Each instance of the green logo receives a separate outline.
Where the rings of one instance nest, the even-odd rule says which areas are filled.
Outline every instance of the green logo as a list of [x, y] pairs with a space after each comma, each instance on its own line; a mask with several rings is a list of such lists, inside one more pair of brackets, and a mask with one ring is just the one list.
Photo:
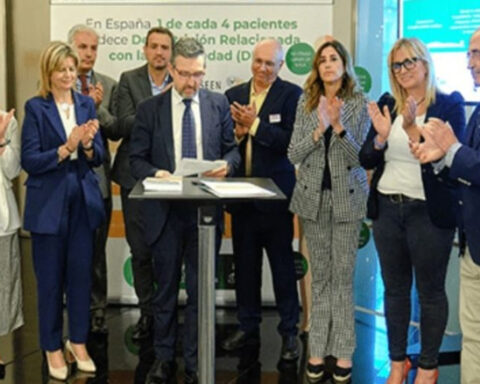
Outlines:
[[133, 332], [134, 328], [135, 325], [130, 325], [127, 329], [124, 335], [124, 341], [128, 351], [133, 354], [133, 355], [138, 356], [139, 352], [139, 346], [134, 343], [132, 339]]
[[371, 76], [365, 68], [357, 66], [354, 68], [356, 76], [358, 80], [359, 84], [364, 92], [367, 93], [370, 91], [372, 84], [372, 80]]
[[132, 262], [132, 258], [131, 256], [126, 259], [123, 269], [124, 277], [124, 278], [128, 285], [132, 286], [133, 288], [133, 279]]
[[359, 239], [359, 243], [358, 248], [363, 248], [368, 242], [370, 238], [370, 230], [368, 226], [364, 221], [362, 224], [362, 226], [360, 232]]
[[286, 57], [286, 63], [288, 68], [292, 73], [300, 75], [305, 75], [311, 71], [314, 54], [314, 50], [309, 44], [305, 43], [298, 43], [291, 46], [287, 52]]

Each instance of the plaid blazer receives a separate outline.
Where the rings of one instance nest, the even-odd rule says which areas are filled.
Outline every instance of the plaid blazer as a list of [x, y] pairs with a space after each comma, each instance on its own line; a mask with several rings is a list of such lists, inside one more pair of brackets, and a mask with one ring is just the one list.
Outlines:
[[[337, 222], [345, 222], [358, 220], [365, 216], [368, 188], [366, 171], [360, 166], [358, 154], [367, 135], [370, 125], [370, 121], [367, 110], [367, 98], [361, 93], [355, 93], [352, 97], [345, 99], [341, 117], [341, 121], [347, 133], [342, 138], [333, 133], [329, 144], [328, 155], [330, 169], [333, 210], [333, 219]], [[322, 190], [321, 186], [325, 167], [325, 143], [323, 137], [316, 143], [313, 141], [312, 132], [318, 125], [319, 121], [316, 110], [308, 113], [305, 109], [305, 96], [302, 95], [298, 104], [294, 129], [288, 151], [288, 157], [293, 164], [299, 164], [297, 179], [290, 205], [290, 210], [304, 219], [317, 220], [322, 196]]]

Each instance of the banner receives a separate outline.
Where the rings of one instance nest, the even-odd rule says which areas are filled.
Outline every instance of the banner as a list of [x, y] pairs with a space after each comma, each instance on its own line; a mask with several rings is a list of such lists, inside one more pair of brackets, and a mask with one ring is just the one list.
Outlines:
[[[121, 73], [145, 64], [143, 49], [147, 32], [151, 27], [160, 26], [169, 28], [176, 37], [188, 36], [196, 38], [205, 47], [207, 59], [206, 75], [202, 83], [202, 87], [222, 93], [230, 87], [251, 77], [252, 50], [255, 44], [265, 38], [272, 37], [280, 40], [285, 52], [285, 63], [279, 76], [302, 86], [310, 69], [317, 40], [332, 32], [333, 0], [263, 0], [254, 2], [247, 0], [226, 1], [214, 0], [198, 2], [182, 0], [163, 1], [153, 0], [131, 1], [123, 0], [51, 0], [51, 37], [55, 40], [66, 40], [69, 29], [76, 24], [85, 24], [95, 29], [99, 35], [98, 55], [95, 70], [118, 80]], [[107, 250], [109, 300], [129, 303], [136, 303], [131, 268], [131, 256], [124, 235], [123, 222], [118, 188], [114, 188], [114, 209]], [[231, 240], [228, 235], [223, 239], [217, 279], [217, 304], [229, 304], [234, 302]], [[274, 303], [274, 298], [269, 267], [265, 263], [263, 270], [263, 284], [262, 297], [265, 303]]]

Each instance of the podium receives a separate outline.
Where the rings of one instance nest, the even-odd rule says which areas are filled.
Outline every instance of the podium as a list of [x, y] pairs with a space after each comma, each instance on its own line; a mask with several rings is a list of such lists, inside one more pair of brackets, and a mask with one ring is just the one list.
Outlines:
[[200, 384], [215, 384], [215, 244], [215, 232], [217, 207], [224, 204], [232, 204], [257, 200], [286, 200], [285, 196], [271, 179], [261, 178], [226, 178], [220, 180], [227, 182], [248, 182], [275, 193], [274, 196], [237, 197], [221, 198], [207, 191], [199, 182], [200, 178], [183, 178], [182, 192], [145, 191], [141, 181], [137, 182], [128, 198], [137, 199], [156, 199], [168, 201], [183, 201], [197, 208], [198, 241], [199, 245], [198, 298], [198, 376]]

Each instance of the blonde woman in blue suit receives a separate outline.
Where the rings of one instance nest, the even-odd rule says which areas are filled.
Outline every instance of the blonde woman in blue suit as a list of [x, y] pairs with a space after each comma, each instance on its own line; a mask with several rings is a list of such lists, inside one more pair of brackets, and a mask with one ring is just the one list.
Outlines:
[[41, 349], [45, 351], [50, 375], [56, 379], [65, 380], [69, 374], [62, 352], [63, 296], [66, 295], [69, 330], [69, 339], [66, 344], [67, 354], [76, 360], [78, 369], [89, 372], [95, 372], [96, 368], [85, 347], [88, 335], [91, 274], [91, 263], [93, 251], [93, 232], [104, 220], [103, 201], [97, 179], [92, 169], [103, 162], [103, 145], [98, 129], [93, 100], [74, 91], [78, 58], [70, 46], [62, 42], [53, 42], [42, 52], [40, 65], [41, 75], [39, 95], [27, 100], [22, 135], [21, 163], [28, 175], [25, 207], [24, 228], [31, 232], [34, 267], [37, 282], [40, 340]]
[[299, 164], [297, 180], [290, 206], [291, 211], [298, 214], [305, 233], [310, 254], [312, 273], [312, 306], [310, 340], [310, 356], [305, 374], [311, 384], [323, 381], [325, 374], [324, 356], [332, 355], [337, 358], [333, 379], [338, 383], [348, 382], [351, 376], [352, 358], [355, 346], [353, 292], [353, 274], [360, 228], [365, 212], [368, 189], [366, 173], [359, 165], [358, 153], [367, 134], [370, 123], [367, 110], [367, 99], [357, 88], [350, 56], [341, 43], [334, 40], [323, 43], [316, 52], [311, 73], [308, 78], [298, 105], [295, 124], [288, 155], [292, 163]]

